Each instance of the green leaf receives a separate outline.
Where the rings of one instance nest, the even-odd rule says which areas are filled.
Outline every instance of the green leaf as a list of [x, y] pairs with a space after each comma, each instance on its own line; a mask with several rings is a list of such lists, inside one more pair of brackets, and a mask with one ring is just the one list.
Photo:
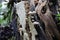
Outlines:
[[60, 17], [60, 14], [58, 14], [56, 15]]
[[60, 14], [57, 14], [56, 16], [58, 21], [59, 20], [60, 22]]

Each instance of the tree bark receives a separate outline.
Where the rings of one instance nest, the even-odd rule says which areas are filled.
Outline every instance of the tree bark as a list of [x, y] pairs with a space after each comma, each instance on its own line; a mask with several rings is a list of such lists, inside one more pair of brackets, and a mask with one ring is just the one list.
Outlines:
[[60, 35], [57, 29], [57, 27], [52, 17], [52, 13], [50, 11], [48, 7], [45, 14], [44, 15], [41, 11], [44, 6], [46, 6], [46, 2], [41, 2], [43, 3], [39, 3], [36, 9], [36, 11], [38, 14], [41, 20], [44, 22], [45, 26], [45, 31], [48, 38], [48, 40], [53, 40], [52, 36], [53, 38], [55, 35], [57, 39], [60, 40]]

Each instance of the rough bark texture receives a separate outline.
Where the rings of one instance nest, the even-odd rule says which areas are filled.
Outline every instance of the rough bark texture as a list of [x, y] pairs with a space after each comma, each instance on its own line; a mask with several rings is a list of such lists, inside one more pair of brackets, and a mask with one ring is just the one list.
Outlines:
[[60, 35], [57, 29], [57, 27], [52, 17], [52, 13], [50, 11], [48, 7], [47, 8], [46, 13], [44, 15], [41, 11], [44, 6], [46, 6], [46, 0], [45, 2], [41, 2], [41, 4], [39, 1], [37, 8], [36, 7], [36, 12], [37, 12], [41, 20], [44, 22], [45, 26], [45, 31], [47, 35], [48, 39], [49, 40], [53, 40], [52, 36], [53, 37], [56, 36], [58, 40], [60, 40]]

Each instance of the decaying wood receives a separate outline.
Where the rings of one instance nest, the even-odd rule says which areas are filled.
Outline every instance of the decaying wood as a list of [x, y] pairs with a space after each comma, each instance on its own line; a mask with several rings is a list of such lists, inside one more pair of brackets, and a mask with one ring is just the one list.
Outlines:
[[37, 33], [34, 27], [34, 25], [31, 20], [31, 13], [28, 18], [29, 28], [30, 26], [30, 31], [32, 34], [32, 40], [35, 40], [35, 35], [37, 35]]
[[55, 35], [58, 39], [59, 40], [60, 40], [60, 35], [57, 29], [57, 27], [52, 17], [52, 13], [50, 11], [48, 7], [45, 14], [44, 15], [41, 11], [44, 6], [46, 6], [46, 2], [48, 1], [45, 1], [43, 2], [38, 3], [38, 5], [36, 9], [36, 11], [38, 14], [41, 20], [44, 22], [45, 26], [45, 31], [47, 35], [48, 40], [53, 40], [52, 36], [53, 38]]
[[31, 37], [30, 33], [30, 29], [27, 17], [27, 13], [28, 15], [30, 5], [29, 5], [28, 1], [25, 1], [25, 6], [26, 18], [26, 25], [25, 30], [26, 28], [26, 32], [28, 35], [28, 40], [32, 39], [29, 37]]
[[[29, 40], [35, 40], [35, 36], [37, 33], [35, 29], [33, 24], [32, 23], [31, 18], [31, 14], [29, 14], [30, 6], [28, 2], [29, 1], [25, 1], [25, 7], [27, 15], [27, 21], [29, 22], [27, 22], [29, 25], [28, 24], [29, 28], [28, 29], [31, 29], [29, 31], [28, 30], [25, 30], [29, 32], [26, 33], [28, 33], [29, 37]], [[26, 24], [26, 26], [27, 26], [27, 25]]]

